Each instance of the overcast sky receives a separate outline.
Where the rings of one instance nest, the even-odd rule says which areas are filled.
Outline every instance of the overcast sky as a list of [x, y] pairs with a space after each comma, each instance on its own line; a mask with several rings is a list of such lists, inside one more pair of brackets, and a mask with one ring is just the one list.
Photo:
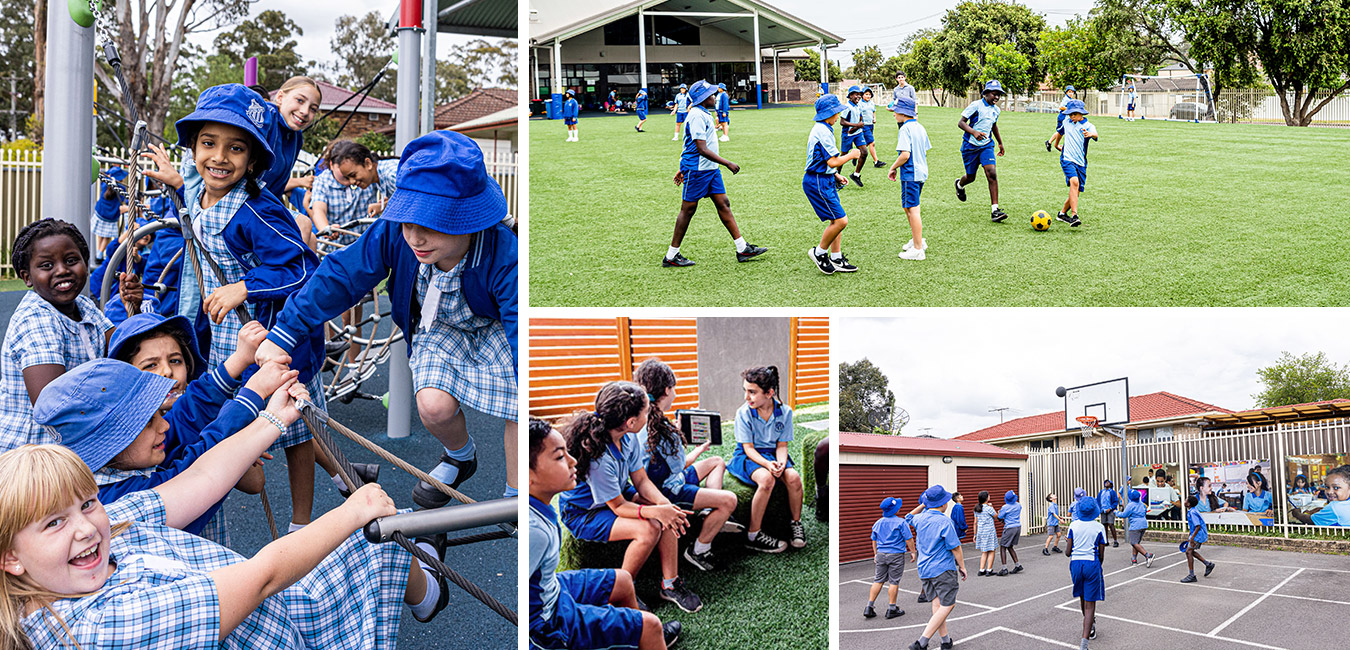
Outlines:
[[1253, 407], [1252, 396], [1262, 390], [1255, 371], [1276, 361], [1284, 350], [1296, 355], [1324, 351], [1332, 362], [1343, 365], [1350, 361], [1350, 309], [1315, 309], [1007, 309], [919, 309], [902, 318], [832, 318], [831, 333], [832, 358], [836, 364], [868, 358], [888, 376], [898, 404], [912, 415], [906, 434], [929, 433], [946, 439], [1000, 423], [992, 408], [1011, 407], [1004, 415], [1007, 419], [1063, 410], [1063, 401], [1053, 390], [1128, 376], [1131, 395], [1165, 391], [1235, 410]]

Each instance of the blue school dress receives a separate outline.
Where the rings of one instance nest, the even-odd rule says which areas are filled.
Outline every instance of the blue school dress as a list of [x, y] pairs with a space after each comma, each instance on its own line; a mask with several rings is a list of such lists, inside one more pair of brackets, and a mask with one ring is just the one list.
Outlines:
[[577, 486], [559, 496], [560, 509], [564, 523], [576, 538], [591, 541], [608, 542], [617, 515], [608, 507], [607, 502], [622, 495], [630, 483], [632, 473], [646, 468], [648, 459], [645, 452], [645, 446], [635, 432], [622, 436], [619, 444], [607, 443], [605, 453], [592, 461], [584, 477], [579, 476]]
[[[777, 458], [777, 442], [792, 442], [794, 434], [793, 411], [787, 406], [776, 401], [773, 412], [768, 422], [759, 417], [757, 409], [753, 409], [747, 404], [742, 404], [736, 414], [734, 427], [736, 444], [732, 458], [727, 467], [728, 472], [747, 485], [755, 485], [752, 475], [755, 470], [763, 467], [752, 460], [745, 454], [743, 444], [750, 443], [762, 456], [771, 461]], [[789, 455], [786, 466], [793, 467], [794, 463]]]
[[996, 529], [996, 522], [994, 509], [991, 504], [986, 503], [983, 508], [975, 513], [976, 532], [975, 541], [978, 550], [984, 552], [995, 551], [998, 547], [998, 537]]
[[[377, 200], [378, 187], [374, 184], [363, 189], [355, 185], [344, 186], [333, 177], [331, 170], [324, 170], [315, 178], [311, 200], [311, 207], [316, 203], [323, 202], [326, 206], [326, 215], [330, 225], [339, 226], [344, 229], [359, 233], [364, 231], [368, 226], [357, 221], [367, 217], [367, 206]], [[340, 233], [336, 241], [344, 247], [355, 241], [355, 236]]]

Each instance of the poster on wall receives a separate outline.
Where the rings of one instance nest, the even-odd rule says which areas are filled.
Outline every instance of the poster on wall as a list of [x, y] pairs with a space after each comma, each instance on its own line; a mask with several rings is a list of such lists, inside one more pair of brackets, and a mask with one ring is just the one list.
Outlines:
[[1272, 475], [1270, 461], [1254, 460], [1241, 460], [1210, 463], [1189, 464], [1187, 485], [1190, 493], [1195, 495], [1199, 501], [1196, 508], [1208, 525], [1246, 525], [1273, 526], [1275, 522], [1275, 500], [1270, 479]]
[[1350, 526], [1350, 454], [1327, 454], [1321, 455], [1286, 456], [1286, 483], [1285, 488], [1289, 510], [1289, 523], [1325, 526]]
[[1175, 462], [1149, 465], [1138, 465], [1131, 469], [1130, 478], [1130, 489], [1139, 492], [1142, 500], [1147, 504], [1147, 519], [1181, 520], [1182, 492], [1176, 483], [1181, 466]]

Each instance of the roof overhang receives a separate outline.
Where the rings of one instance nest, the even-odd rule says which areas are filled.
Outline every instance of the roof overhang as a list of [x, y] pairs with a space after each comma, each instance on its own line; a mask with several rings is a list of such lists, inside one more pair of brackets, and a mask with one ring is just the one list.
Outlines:
[[462, 133], [497, 130], [519, 129], [519, 109], [515, 107], [510, 107], [482, 117], [471, 120], [449, 127], [450, 130]]
[[634, 16], [640, 11], [676, 15], [691, 23], [716, 28], [752, 43], [753, 14], [757, 12], [759, 17], [759, 40], [761, 48], [779, 48], [818, 44], [835, 45], [843, 42], [843, 38], [814, 26], [786, 12], [756, 0], [671, 0], [632, 0], [615, 5], [611, 0], [531, 0], [530, 42], [537, 46], [565, 40], [623, 18]]
[[1350, 401], [1308, 404], [1259, 409], [1230, 413], [1218, 414], [1208, 418], [1207, 428], [1226, 428], [1261, 425], [1339, 417], [1350, 417]]
[[[519, 37], [518, 22], [518, 5], [516, 1], [498, 0], [438, 0], [437, 5], [438, 18], [436, 28], [438, 33], [473, 35], [515, 39]], [[397, 6], [387, 23], [391, 31], [398, 29], [399, 14]]]

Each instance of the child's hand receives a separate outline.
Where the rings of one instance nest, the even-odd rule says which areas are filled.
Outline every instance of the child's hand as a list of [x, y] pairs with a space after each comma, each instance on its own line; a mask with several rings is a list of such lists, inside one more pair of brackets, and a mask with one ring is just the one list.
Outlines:
[[702, 443], [695, 448], [694, 453], [695, 458], [705, 453], [710, 449], [711, 445], [711, 439]]
[[157, 168], [144, 171], [144, 175], [162, 182], [173, 189], [180, 189], [184, 184], [184, 180], [172, 163], [166, 150], [157, 144], [151, 143], [147, 152], [143, 152], [141, 156], [150, 159]]
[[855, 148], [850, 151], [846, 157], [846, 159], [851, 160], [855, 160], [859, 158], [862, 153], [862, 149]]
[[219, 287], [209, 295], [203, 305], [204, 310], [214, 323], [220, 324], [227, 315], [246, 300], [248, 294], [245, 282], [241, 281]]
[[888, 173], [889, 180], [893, 181], [897, 181], [898, 172], [898, 168], [891, 168]]
[[138, 314], [144, 297], [144, 288], [136, 274], [123, 272], [118, 274], [119, 292], [128, 314]]
[[293, 375], [287, 382], [271, 394], [266, 410], [280, 417], [284, 424], [288, 425], [294, 422], [299, 416], [298, 412], [293, 405], [293, 401], [287, 389], [293, 383], [297, 383]]
[[270, 363], [279, 363], [285, 365], [291, 364], [291, 357], [284, 350], [274, 343], [265, 339], [258, 344], [254, 358], [254, 362], [261, 366]]
[[245, 360], [251, 360], [255, 358], [259, 346], [266, 338], [268, 332], [259, 321], [250, 321], [242, 326], [237, 338], [237, 346], [235, 351], [231, 356], [238, 355]]
[[1001, 157], [1005, 155], [1005, 152], [1004, 147], [1002, 143], [999, 143], [997, 147], [997, 155]]
[[361, 527], [372, 520], [382, 517], [397, 514], [397, 509], [393, 501], [378, 483], [367, 483], [356, 490], [349, 498], [345, 500], [341, 507], [351, 513]]
[[368, 204], [367, 209], [367, 213], [368, 217], [375, 217], [383, 211], [384, 207], [384, 202], [377, 202], [375, 203]]
[[676, 506], [668, 504], [667, 505], [647, 506], [642, 513], [644, 518], [656, 521], [665, 529], [671, 529], [681, 534], [688, 525], [687, 515], [693, 513], [682, 510]]
[[684, 175], [683, 170], [679, 170], [674, 177], [673, 181], [676, 186], [678, 186], [682, 184], [684, 180]]
[[740, 166], [735, 163], [728, 161], [726, 167], [733, 175], [737, 174], [740, 170]]
[[298, 371], [290, 369], [283, 365], [276, 363], [269, 363], [262, 366], [248, 381], [244, 386], [264, 398], [274, 397], [277, 390], [290, 381], [298, 377]]
[[909, 555], [910, 560], [911, 564], [917, 564], [917, 557], [916, 553], [912, 552]]
[[961, 564], [958, 564], [957, 567], [962, 581], [965, 581], [967, 578], [967, 572]]
[[840, 173], [835, 173], [835, 179], [837, 188], [842, 188], [848, 185], [849, 183], [848, 179]]
[[974, 139], [977, 141], [981, 141], [987, 138], [988, 134], [984, 132], [978, 131], [974, 131]]

